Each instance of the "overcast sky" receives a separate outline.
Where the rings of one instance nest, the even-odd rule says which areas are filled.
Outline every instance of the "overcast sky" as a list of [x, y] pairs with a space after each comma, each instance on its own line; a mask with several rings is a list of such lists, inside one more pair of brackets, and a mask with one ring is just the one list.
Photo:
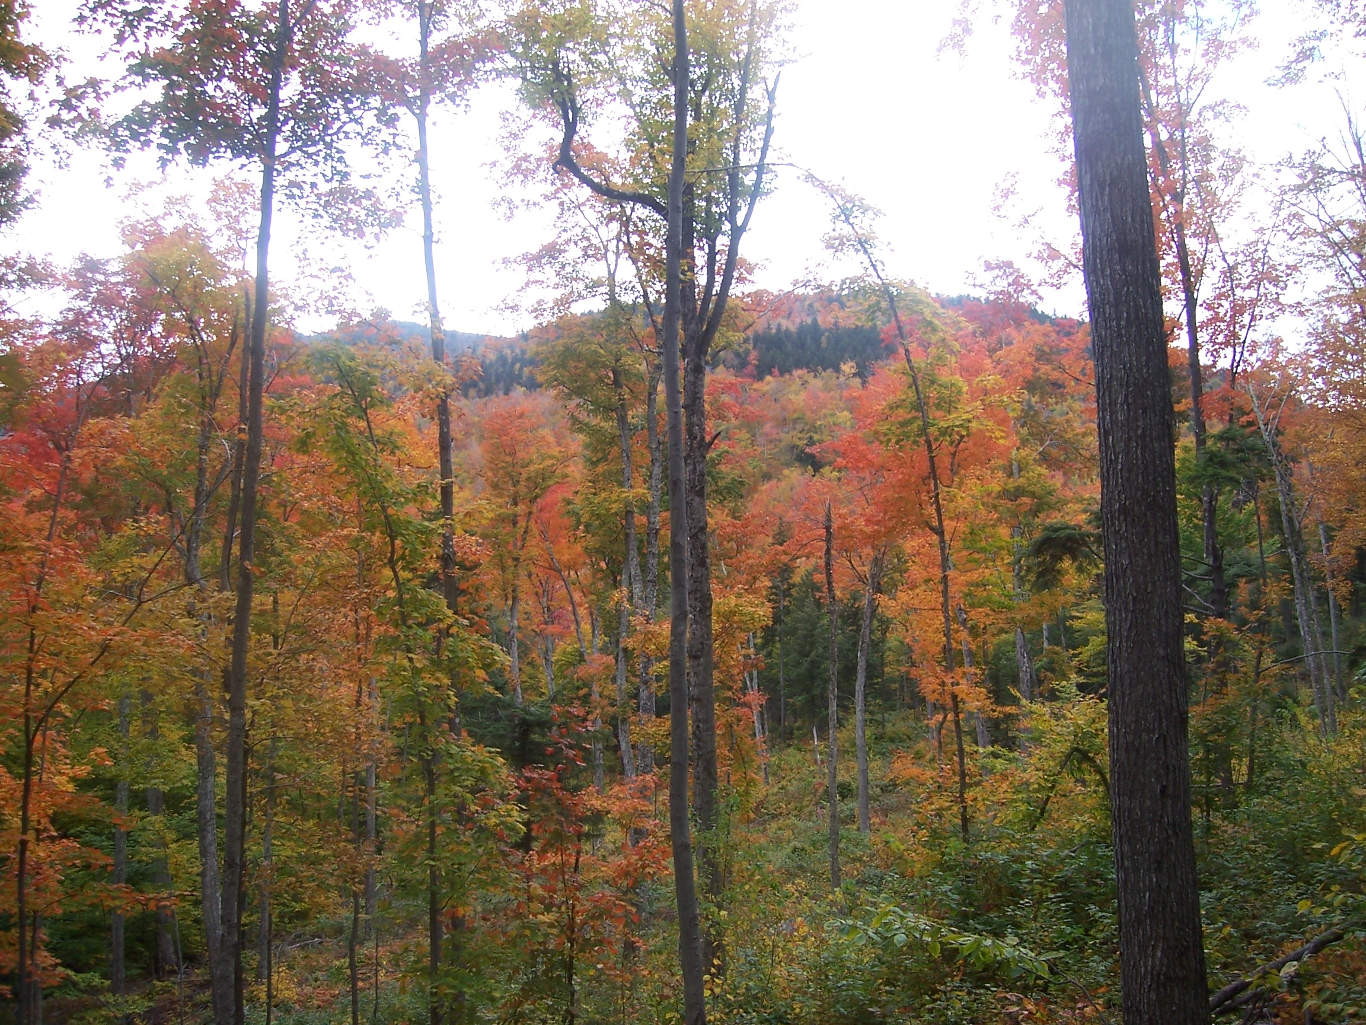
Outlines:
[[[1015, 73], [1006, 28], [982, 19], [965, 56], [939, 52], [956, 5], [950, 1], [896, 4], [885, 0], [799, 0], [793, 42], [799, 59], [783, 73], [775, 144], [785, 158], [861, 195], [885, 214], [878, 227], [890, 273], [946, 295], [978, 290], [983, 259], [1025, 259], [1041, 240], [1068, 245], [1076, 229], [1057, 180], [1062, 170], [1051, 111]], [[492, 94], [465, 114], [441, 113], [434, 127], [434, 177], [441, 194], [438, 261], [445, 318], [452, 329], [505, 333], [530, 325], [529, 315], [514, 308], [523, 273], [503, 262], [547, 240], [546, 223], [531, 213], [507, 222], [496, 206], [504, 186], [486, 164], [496, 158], [500, 98]], [[63, 262], [83, 251], [106, 257], [118, 253], [116, 221], [133, 209], [120, 179], [106, 187], [99, 155], [86, 152], [62, 168], [39, 167], [32, 177], [41, 205], [17, 227], [17, 249], [50, 253]], [[1282, 3], [1266, 20], [1268, 44], [1245, 58], [1233, 87], [1249, 110], [1247, 138], [1267, 160], [1304, 147], [1334, 114], [1332, 92], [1290, 95], [1264, 87], [1293, 31], [1292, 5]], [[742, 252], [759, 266], [756, 284], [779, 290], [818, 267], [828, 213], [820, 197], [791, 174], [781, 174], [776, 193], [763, 201]], [[416, 216], [373, 252], [353, 255], [371, 295], [357, 297], [357, 306], [383, 305], [400, 317], [415, 316], [424, 294]], [[56, 32], [76, 55], [89, 59], [97, 43], [77, 39], [64, 29], [77, 0], [44, 0], [36, 6], [33, 38], [51, 40]], [[1057, 313], [1081, 314], [1081, 284], [1076, 282], [1044, 299]], [[187, 171], [173, 168], [162, 178], [151, 161], [138, 161], [137, 172], [176, 190], [188, 184]], [[279, 237], [285, 245], [296, 231], [284, 209]], [[1015, 199], [998, 212], [998, 193], [1009, 181]], [[1032, 215], [1032, 227], [1021, 231], [1019, 217]]]

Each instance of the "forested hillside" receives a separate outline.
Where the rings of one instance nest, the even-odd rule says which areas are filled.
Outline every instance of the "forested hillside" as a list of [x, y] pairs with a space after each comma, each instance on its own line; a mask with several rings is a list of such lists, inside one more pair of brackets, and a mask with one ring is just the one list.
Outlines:
[[[12, 294], [42, 291], [52, 312], [0, 319], [0, 1022], [59, 1023], [633, 1023], [1035, 1025], [1124, 1021], [1113, 818], [1130, 811], [1112, 772], [1106, 607], [1125, 568], [1106, 565], [1092, 327], [1042, 311], [1025, 281], [987, 295], [936, 296], [887, 274], [863, 203], [823, 182], [838, 245], [860, 262], [857, 279], [778, 293], [747, 287], [741, 241], [770, 183], [781, 18], [767, 2], [503, 5], [496, 23], [465, 24], [454, 5], [426, 3], [91, 3], [82, 12], [131, 70], [122, 108], [44, 127], [194, 165], [249, 167], [209, 203], [126, 224], [122, 256], [58, 268], [6, 257]], [[1184, 661], [1189, 736], [1162, 735], [1186, 753], [1210, 1016], [1227, 1022], [1348, 1023], [1366, 1020], [1366, 322], [1362, 145], [1301, 155], [1276, 234], [1233, 242], [1234, 190], [1211, 187], [1236, 162], [1190, 103], [1199, 4], [1138, 4], [1143, 129], [1166, 303]], [[563, 217], [536, 270], [560, 290], [538, 325], [515, 339], [458, 335], [440, 314], [426, 144], [428, 110], [508, 75], [554, 145], [528, 157]], [[275, 203], [335, 204], [362, 147], [398, 148], [400, 119], [414, 134], [404, 188], [424, 210], [428, 324], [349, 316], [323, 332], [291, 326], [321, 313], [271, 277], [270, 226]], [[40, 82], [51, 42], [27, 36], [24, 4], [0, 4], [0, 74]], [[1036, 5], [1017, 26], [1043, 92], [1062, 87], [1062, 22]], [[381, 10], [421, 42], [409, 63], [352, 39], [355, 20]], [[0, 193], [0, 221], [17, 212], [26, 125], [3, 119], [14, 170]], [[1285, 282], [1309, 266], [1316, 294], [1291, 305]]]

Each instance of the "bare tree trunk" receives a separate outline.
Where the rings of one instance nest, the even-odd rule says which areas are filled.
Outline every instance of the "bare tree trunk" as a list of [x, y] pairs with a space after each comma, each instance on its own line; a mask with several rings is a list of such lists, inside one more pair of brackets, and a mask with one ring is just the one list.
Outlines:
[[241, 953], [245, 871], [248, 754], [247, 735], [248, 665], [255, 580], [257, 509], [263, 449], [263, 407], [266, 333], [269, 316], [269, 256], [277, 166], [276, 153], [280, 123], [280, 104], [285, 63], [291, 34], [289, 0], [277, 0], [261, 167], [260, 206], [256, 246], [255, 292], [252, 306], [248, 346], [246, 443], [241, 482], [241, 518], [238, 536], [238, 574], [232, 625], [230, 662], [225, 675], [228, 718], [225, 751], [225, 782], [222, 893], [223, 943], [219, 952], [225, 966], [230, 964], [233, 982], [231, 1017], [216, 1025], [242, 1025], [244, 1016], [244, 984]]
[[837, 736], [838, 716], [838, 609], [833, 573], [833, 557], [834, 535], [831, 505], [827, 500], [824, 521], [824, 572], [828, 619], [827, 690], [828, 758], [827, 763], [828, 859], [831, 891], [837, 891], [841, 885], [838, 779], [838, 740]]
[[1320, 732], [1325, 737], [1336, 733], [1336, 705], [1333, 687], [1322, 649], [1322, 642], [1313, 577], [1301, 528], [1297, 496], [1291, 464], [1279, 442], [1276, 419], [1267, 410], [1261, 396], [1249, 385], [1247, 392], [1255, 419], [1272, 463], [1277, 489], [1286, 554], [1290, 564], [1296, 616], [1315, 708], [1318, 715]]
[[881, 582], [883, 553], [879, 550], [871, 560], [868, 572], [861, 618], [856, 667], [854, 700], [857, 779], [857, 822], [859, 831], [865, 835], [870, 835], [869, 773], [866, 731], [866, 689], [868, 664], [872, 638], [872, 624], [876, 614]]
[[[158, 839], [154, 842], [157, 853], [153, 857], [149, 868], [150, 878], [158, 893], [157, 903], [154, 910], [155, 932], [154, 959], [154, 977], [163, 980], [171, 970], [178, 970], [179, 964], [175, 939], [173, 913], [168, 905], [168, 896], [173, 884], [166, 857], [164, 840]], [[164, 793], [159, 787], [147, 787], [145, 796], [149, 817], [155, 820], [164, 816], [165, 801]]]
[[[654, 621], [659, 599], [660, 540], [664, 461], [662, 457], [658, 410], [658, 393], [662, 368], [657, 369], [646, 361], [646, 422], [647, 444], [650, 454], [649, 487], [642, 572], [642, 609], [648, 621]], [[642, 656], [639, 663], [638, 708], [642, 721], [650, 723], [657, 715], [654, 660], [647, 656]], [[648, 744], [640, 743], [637, 755], [637, 768], [642, 773], [654, 772], [654, 752]]]
[[1191, 814], [1179, 540], [1176, 519], [1174, 431], [1159, 272], [1141, 132], [1133, 6], [1127, 0], [1065, 0], [1066, 41], [1086, 280], [1096, 367], [1110, 715], [1111, 797], [1117, 884], [1124, 1021], [1130, 1025], [1207, 1025], [1208, 1011]]
[[617, 430], [618, 453], [621, 463], [621, 483], [624, 497], [623, 520], [623, 595], [618, 604], [617, 643], [615, 657], [615, 671], [617, 736], [623, 774], [626, 780], [633, 780], [637, 773], [635, 752], [631, 740], [631, 715], [627, 700], [627, 680], [630, 656], [629, 636], [632, 611], [639, 608], [643, 600], [643, 584], [639, 559], [636, 507], [633, 495], [634, 475], [632, 440], [625, 389], [618, 363], [614, 362], [611, 368], [611, 378], [615, 399], [614, 412]]
[[[130, 730], [129, 718], [130, 700], [125, 694], [117, 700], [117, 727], [119, 737], [125, 748], [119, 764], [120, 777], [115, 786], [115, 809], [118, 820], [114, 828], [112, 863], [112, 879], [115, 887], [123, 887], [127, 881], [127, 846], [128, 834], [123, 825], [129, 811], [130, 786], [127, 777], [128, 770], [126, 749]], [[126, 992], [126, 919], [121, 909], [116, 908], [111, 914], [110, 947], [110, 991], [118, 996]]]
[[765, 786], [769, 783], [769, 767], [768, 732], [766, 717], [766, 710], [760, 686], [757, 664], [757, 648], [755, 635], [751, 633], [746, 637], [752, 665], [744, 671], [744, 682], [746, 694], [753, 703], [753, 727], [756, 746], [762, 768], [762, 776]]
[[256, 981], [265, 983], [265, 1023], [270, 1025], [273, 1017], [274, 978], [273, 951], [273, 850], [276, 793], [275, 764], [277, 741], [271, 738], [265, 770], [265, 798], [261, 837], [261, 861], [259, 875], [257, 955]]
[[1325, 566], [1324, 581], [1326, 600], [1329, 616], [1329, 631], [1330, 649], [1325, 668], [1328, 674], [1331, 688], [1337, 700], [1347, 700], [1346, 683], [1343, 670], [1339, 604], [1333, 586], [1333, 574], [1331, 568], [1331, 552], [1327, 526], [1321, 521], [1317, 527]]
[[679, 955], [683, 982], [683, 1025], [705, 1025], [706, 1017], [700, 912], [696, 886], [688, 793], [690, 739], [688, 677], [689, 541], [687, 518], [689, 510], [684, 461], [685, 444], [679, 367], [682, 317], [683, 197], [688, 136], [688, 92], [690, 69], [684, 0], [670, 0], [675, 48], [671, 71], [673, 90], [673, 127], [667, 201], [666, 290], [662, 352], [668, 443], [668, 470], [671, 509], [670, 556], [671, 620], [670, 624], [669, 677], [671, 736], [669, 814], [676, 900], [679, 919]]
[[200, 899], [207, 957], [209, 964], [215, 1023], [230, 1022], [232, 1013], [231, 965], [224, 961], [222, 952], [224, 944], [222, 909], [222, 891], [218, 843], [217, 814], [217, 762], [213, 739], [213, 725], [217, 713], [202, 678], [196, 685], [197, 716], [195, 720], [197, 841], [200, 864]]

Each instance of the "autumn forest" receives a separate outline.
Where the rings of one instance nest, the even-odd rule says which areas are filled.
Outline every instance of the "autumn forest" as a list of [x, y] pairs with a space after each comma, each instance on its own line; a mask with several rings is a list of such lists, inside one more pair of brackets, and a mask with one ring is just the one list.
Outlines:
[[[781, 1], [83, 0], [69, 34], [100, 39], [119, 72], [88, 78], [21, 0], [0, 1], [0, 1023], [266, 1025], [675, 1022], [697, 1025], [1362, 1023], [1366, 1007], [1366, 135], [1346, 93], [1337, 133], [1270, 170], [1246, 154], [1211, 83], [1256, 30], [1253, 0], [1065, 0], [995, 6], [1013, 24], [1019, 67], [1068, 132], [1059, 175], [1082, 225], [1074, 253], [1052, 248], [1032, 267], [993, 262], [990, 287], [939, 296], [891, 274], [869, 204], [780, 156], [787, 11]], [[504, 88], [520, 189], [551, 213], [552, 236], [523, 260], [538, 325], [511, 338], [470, 335], [443, 321], [437, 205], [458, 203], [431, 170], [433, 113]], [[25, 174], [47, 138], [206, 183], [197, 199], [123, 220], [121, 256], [56, 265], [16, 228], [32, 198]], [[271, 239], [278, 211], [301, 212], [321, 240], [369, 236], [420, 217], [427, 297], [424, 323], [339, 309], [350, 266], [322, 293], [290, 281]], [[780, 292], [755, 286], [743, 242], [767, 195], [801, 178], [849, 275]], [[1328, 45], [1359, 48], [1366, 25], [1354, 4], [1303, 0], [1314, 18], [1280, 88], [1315, 75]], [[1039, 296], [1062, 281], [1085, 282], [1090, 317], [1054, 316]], [[965, 25], [992, 5], [964, 2]]]

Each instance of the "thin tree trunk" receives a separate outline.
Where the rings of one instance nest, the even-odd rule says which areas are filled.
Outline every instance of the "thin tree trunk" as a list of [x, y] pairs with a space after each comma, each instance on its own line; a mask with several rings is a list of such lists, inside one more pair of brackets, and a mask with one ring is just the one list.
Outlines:
[[[130, 729], [129, 718], [130, 700], [125, 694], [117, 701], [118, 733], [125, 750], [121, 759], [120, 776], [115, 787], [115, 809], [117, 818], [114, 833], [112, 872], [114, 886], [122, 888], [127, 882], [127, 846], [128, 834], [124, 824], [129, 811], [130, 786], [128, 781], [127, 746]], [[111, 914], [110, 991], [118, 996], [126, 992], [126, 919], [121, 909], [116, 908]]]
[[265, 769], [265, 798], [261, 837], [261, 861], [259, 874], [257, 956], [256, 982], [265, 984], [265, 1023], [270, 1025], [273, 1017], [273, 880], [273, 852], [276, 793], [275, 764], [277, 741], [273, 736], [268, 746], [267, 763]]
[[225, 750], [224, 838], [222, 892], [223, 942], [220, 954], [225, 963], [230, 963], [233, 981], [231, 1017], [217, 1025], [242, 1025], [244, 1016], [244, 983], [241, 952], [244, 897], [248, 758], [247, 735], [248, 665], [255, 580], [257, 510], [263, 447], [263, 406], [266, 337], [269, 314], [269, 255], [277, 165], [276, 157], [284, 67], [291, 34], [288, 0], [278, 0], [263, 143], [259, 220], [256, 243], [256, 276], [248, 345], [246, 444], [241, 487], [241, 521], [238, 537], [238, 575], [233, 616], [230, 660], [226, 675], [228, 723]]
[[[658, 397], [661, 369], [652, 365], [646, 360], [646, 431], [650, 462], [642, 576], [642, 610], [648, 622], [654, 622], [659, 600], [660, 543], [664, 461], [662, 457], [658, 410]], [[642, 655], [639, 662], [638, 707], [642, 722], [650, 723], [657, 715], [654, 658]], [[649, 744], [641, 742], [637, 755], [637, 768], [643, 775], [654, 771], [654, 753]]]
[[623, 598], [619, 601], [615, 666], [617, 735], [623, 775], [628, 781], [634, 779], [637, 772], [635, 752], [631, 743], [630, 710], [627, 704], [627, 682], [630, 654], [629, 636], [632, 611], [638, 609], [643, 601], [643, 587], [639, 558], [635, 502], [632, 494], [634, 487], [634, 469], [632, 453], [632, 434], [629, 422], [625, 389], [618, 363], [614, 362], [611, 368], [611, 379], [616, 402], [614, 408], [624, 501], [623, 516]]
[[857, 774], [857, 822], [859, 831], [866, 836], [870, 834], [869, 770], [866, 731], [866, 689], [868, 664], [872, 638], [872, 625], [876, 614], [881, 583], [883, 553], [879, 551], [874, 555], [869, 567], [861, 618], [856, 667], [854, 703], [855, 717], [855, 739]]
[[683, 0], [670, 0], [675, 49], [671, 72], [673, 88], [673, 127], [667, 200], [666, 293], [661, 344], [667, 425], [670, 504], [672, 515], [669, 558], [671, 601], [669, 676], [671, 732], [669, 818], [676, 898], [679, 920], [679, 955], [682, 980], [684, 1025], [705, 1025], [706, 1017], [700, 914], [696, 885], [688, 794], [690, 733], [687, 655], [689, 599], [688, 560], [688, 503], [684, 459], [684, 436], [679, 365], [680, 357], [683, 233], [683, 198], [688, 122], [689, 51]]
[[833, 558], [834, 536], [831, 505], [827, 500], [824, 519], [824, 574], [828, 617], [827, 690], [828, 757], [827, 762], [827, 802], [828, 864], [831, 890], [837, 892], [841, 885], [838, 779], [838, 633], [838, 611], [833, 573]]
[[1333, 576], [1331, 568], [1331, 553], [1327, 525], [1320, 521], [1318, 528], [1321, 550], [1324, 561], [1324, 584], [1326, 600], [1329, 616], [1329, 628], [1330, 650], [1325, 668], [1328, 674], [1331, 688], [1336, 700], [1346, 700], [1346, 683], [1343, 672], [1341, 634], [1341, 622], [1340, 609], [1333, 586]]
[[1271, 460], [1276, 483], [1286, 554], [1290, 564], [1296, 617], [1321, 735], [1327, 737], [1336, 733], [1336, 701], [1324, 656], [1313, 578], [1298, 514], [1298, 501], [1291, 465], [1280, 444], [1275, 419], [1267, 411], [1260, 396], [1249, 386], [1247, 391], [1254, 416]]
[[[434, 2], [418, 2], [419, 53], [418, 96], [417, 110], [419, 193], [423, 219], [423, 250], [432, 361], [442, 373], [446, 371], [445, 333], [438, 298], [434, 253], [435, 237], [428, 134], [433, 75], [430, 56], [431, 35], [438, 5]], [[443, 956], [458, 965], [463, 959], [465, 921], [463, 915], [451, 915], [449, 943], [445, 943], [441, 918], [440, 872], [437, 863], [437, 811], [435, 807], [437, 784], [435, 755], [428, 755], [422, 767], [427, 818], [429, 979], [431, 986], [430, 1025], [441, 1025], [445, 1008], [435, 992]], [[445, 381], [439, 390], [436, 403], [438, 438], [439, 499], [441, 519], [441, 590], [447, 610], [454, 615], [459, 609], [459, 587], [455, 549], [453, 445], [449, 394], [454, 382]], [[458, 733], [459, 711], [454, 668], [450, 680], [451, 723]], [[463, 1021], [466, 997], [462, 987], [449, 997], [457, 1019]], [[443, 634], [437, 640], [437, 653], [440, 657], [448, 638]]]
[[753, 727], [756, 747], [762, 767], [762, 778], [765, 785], [770, 782], [769, 775], [768, 729], [766, 718], [766, 708], [760, 686], [757, 645], [755, 635], [751, 632], [747, 637], [750, 661], [750, 666], [744, 671], [744, 682], [746, 694], [752, 703]]
[[206, 950], [209, 964], [214, 1021], [218, 1023], [230, 1022], [232, 1013], [232, 986], [231, 965], [223, 959], [224, 938], [222, 908], [222, 887], [218, 843], [217, 814], [217, 760], [213, 742], [214, 704], [202, 679], [197, 682], [195, 694], [198, 709], [195, 721], [197, 846], [200, 862], [200, 900]]
[[[166, 978], [169, 972], [179, 968], [174, 931], [174, 914], [168, 904], [168, 896], [173, 884], [168, 865], [164, 840], [159, 837], [154, 841], [154, 853], [149, 868], [150, 879], [158, 894], [157, 901], [154, 911], [155, 931], [153, 976], [159, 980]], [[164, 816], [165, 804], [164, 792], [158, 787], [146, 787], [145, 797], [149, 818], [159, 820]], [[155, 732], [148, 734], [155, 740]]]
[[936, 540], [939, 558], [939, 589], [944, 679], [949, 695], [956, 747], [958, 775], [958, 804], [962, 839], [966, 844], [970, 839], [969, 818], [966, 794], [966, 765], [958, 694], [955, 685], [955, 662], [950, 581], [952, 568], [949, 534], [943, 508], [943, 486], [936, 443], [932, 431], [933, 421], [921, 380], [921, 374], [912, 353], [909, 334], [901, 315], [894, 291], [879, 265], [870, 242], [855, 222], [851, 208], [823, 183], [819, 183], [836, 203], [838, 215], [853, 235], [855, 244], [866, 263], [888, 305], [914, 397], [928, 469], [932, 515], [930, 529]]

